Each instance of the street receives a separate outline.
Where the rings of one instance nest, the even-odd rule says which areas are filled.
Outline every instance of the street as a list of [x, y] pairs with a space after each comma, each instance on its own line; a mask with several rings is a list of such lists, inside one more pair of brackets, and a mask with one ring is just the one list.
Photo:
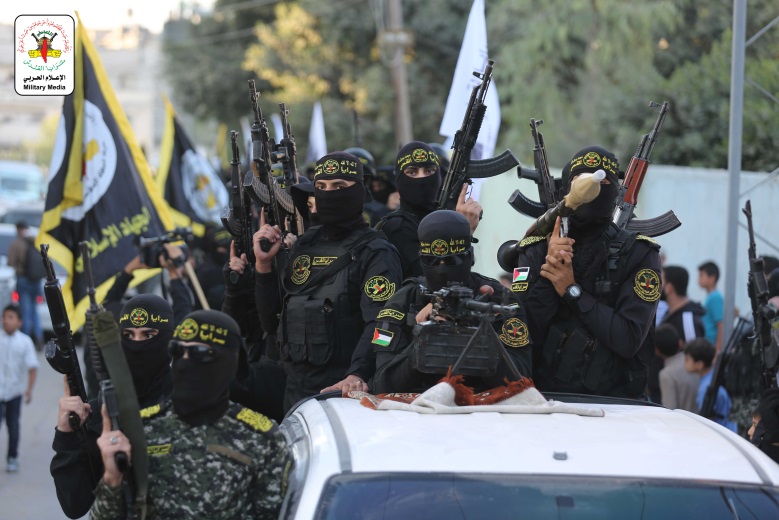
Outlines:
[[53, 520], [66, 519], [58, 503], [52, 478], [49, 471], [49, 465], [53, 455], [52, 442], [57, 413], [57, 401], [63, 394], [63, 376], [55, 372], [47, 363], [42, 353], [37, 353], [40, 365], [31, 403], [23, 406], [21, 420], [21, 436], [19, 452], [20, 468], [17, 473], [10, 474], [6, 472], [6, 458], [8, 442], [7, 428], [4, 423], [0, 431], [0, 452], [2, 459], [0, 466], [0, 520]]

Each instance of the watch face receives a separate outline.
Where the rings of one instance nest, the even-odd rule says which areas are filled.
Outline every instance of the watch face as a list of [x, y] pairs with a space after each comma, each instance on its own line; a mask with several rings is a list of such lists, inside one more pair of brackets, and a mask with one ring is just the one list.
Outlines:
[[581, 288], [577, 285], [573, 285], [568, 288], [568, 292], [571, 297], [576, 298], [580, 297], [581, 293]]

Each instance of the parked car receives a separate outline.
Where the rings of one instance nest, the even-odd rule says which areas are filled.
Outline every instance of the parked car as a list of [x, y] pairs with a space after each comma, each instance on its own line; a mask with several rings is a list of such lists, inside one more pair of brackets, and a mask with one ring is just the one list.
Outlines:
[[46, 184], [43, 173], [37, 165], [30, 163], [16, 161], [0, 160], [0, 210], [16, 206], [21, 203], [40, 202], [45, 198]]
[[719, 425], [695, 414], [631, 400], [547, 393], [548, 398], [588, 408], [596, 407], [605, 411], [604, 417], [586, 417], [561, 413], [541, 414], [478, 413], [447, 415], [431, 415], [405, 411], [377, 411], [363, 407], [358, 400], [340, 398], [308, 399], [291, 411], [281, 425], [291, 447], [295, 465], [280, 519], [325, 519], [396, 520], [557, 518], [574, 519], [758, 519], [779, 518], [779, 466], [746, 440]]
[[[7, 264], [8, 259], [7, 255], [9, 246], [15, 239], [17, 235], [15, 224], [0, 223], [0, 310], [11, 302], [18, 303], [19, 299], [16, 289], [16, 277], [15, 270]], [[54, 336], [51, 319], [44, 296], [40, 296], [37, 301], [36, 309], [45, 339]], [[62, 287], [68, 276], [65, 268], [53, 260], [53, 266]], [[37, 235], [38, 229], [31, 226], [30, 231], [33, 236]]]
[[39, 228], [41, 224], [44, 210], [44, 201], [36, 201], [8, 208], [0, 217], [0, 223], [15, 224], [20, 221], [26, 222], [29, 226]]

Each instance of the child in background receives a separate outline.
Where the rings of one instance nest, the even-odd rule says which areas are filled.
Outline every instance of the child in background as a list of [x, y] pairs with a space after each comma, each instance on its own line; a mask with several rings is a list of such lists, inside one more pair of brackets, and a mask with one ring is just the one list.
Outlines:
[[[696, 401], [699, 411], [702, 407], [705, 395], [712, 378], [712, 363], [715, 356], [715, 347], [705, 338], [698, 338], [688, 343], [684, 350], [685, 356], [684, 367], [687, 372], [700, 374], [701, 378]], [[731, 400], [724, 387], [720, 386], [717, 390], [717, 394], [713, 408], [713, 415], [712, 420], [735, 432], [737, 428], [735, 422], [728, 420], [731, 406]]]

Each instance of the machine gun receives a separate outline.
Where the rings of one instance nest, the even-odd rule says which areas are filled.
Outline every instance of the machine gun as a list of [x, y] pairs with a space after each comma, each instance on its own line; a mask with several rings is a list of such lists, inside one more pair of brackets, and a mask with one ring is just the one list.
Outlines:
[[[245, 195], [240, 170], [240, 159], [237, 141], [238, 133], [231, 130], [231, 146], [232, 150], [231, 169], [231, 204], [223, 209], [221, 218], [224, 228], [234, 237], [235, 253], [239, 258], [242, 254], [246, 254], [249, 267], [245, 272], [249, 272], [255, 264], [253, 245], [253, 232], [251, 222], [251, 203], [249, 197]], [[230, 271], [230, 283], [237, 284], [240, 277], [236, 271]]]
[[540, 202], [533, 201], [527, 197], [518, 189], [514, 191], [508, 201], [511, 206], [517, 211], [533, 218], [537, 218], [543, 215], [545, 211], [552, 208], [560, 201], [559, 192], [562, 180], [553, 178], [549, 170], [547, 155], [543, 135], [538, 131], [538, 127], [544, 121], [531, 118], [530, 125], [534, 143], [533, 155], [535, 169], [529, 169], [519, 165], [517, 172], [518, 177], [533, 180], [536, 184], [538, 189]]
[[[47, 305], [51, 318], [53, 329], [56, 337], [47, 343], [44, 352], [46, 360], [55, 371], [65, 375], [69, 389], [70, 395], [80, 397], [83, 402], [87, 403], [87, 395], [68, 317], [61, 289], [51, 261], [48, 257], [49, 244], [41, 244], [40, 251], [46, 274], [46, 281], [44, 285], [44, 292]], [[83, 431], [77, 413], [71, 412], [69, 416], [69, 425], [74, 432]]]
[[771, 341], [771, 322], [777, 315], [776, 310], [768, 303], [769, 295], [768, 287], [764, 269], [764, 262], [762, 257], [757, 257], [752, 218], [751, 200], [747, 200], [743, 211], [747, 219], [749, 238], [749, 245], [748, 252], [749, 260], [748, 293], [750, 298], [754, 327], [753, 339], [757, 344], [761, 357], [763, 389], [773, 388], [777, 386], [776, 375], [777, 360], [779, 362], [779, 345]]
[[519, 161], [510, 150], [506, 150], [499, 156], [490, 159], [478, 160], [471, 160], [471, 153], [476, 145], [477, 140], [487, 107], [484, 102], [491, 80], [494, 61], [489, 59], [483, 73], [472, 72], [481, 82], [473, 88], [461, 127], [455, 134], [452, 148], [454, 149], [448, 173], [445, 178], [437, 203], [437, 209], [456, 209], [457, 202], [463, 185], [474, 178], [487, 178], [498, 175], [519, 165]]
[[[469, 376], [488, 376], [494, 374], [497, 368], [498, 355], [503, 360], [513, 377], [518, 380], [521, 375], [491, 325], [496, 319], [511, 318], [516, 314], [518, 307], [491, 303], [475, 298], [472, 290], [459, 284], [450, 282], [448, 286], [432, 293], [423, 286], [420, 292], [421, 299], [433, 304], [431, 320], [416, 325], [413, 330], [414, 348], [412, 364], [416, 370], [424, 373], [445, 374], [451, 365], [453, 375], [459, 373]], [[478, 326], [472, 326], [475, 320], [479, 322]]]
[[[90, 302], [90, 306], [86, 312], [85, 329], [86, 337], [90, 347], [90, 354], [96, 377], [100, 385], [100, 390], [98, 398], [98, 402], [105, 405], [107, 414], [110, 418], [112, 430], [120, 430], [119, 419], [120, 411], [116, 391], [104, 363], [102, 354], [94, 337], [94, 317], [105, 309], [96, 302], [96, 292], [92, 275], [91, 262], [87, 242], [83, 241], [79, 243], [87, 286], [87, 292]], [[138, 518], [133, 507], [134, 500], [133, 496], [132, 475], [129, 471], [129, 460], [126, 452], [116, 452], [114, 458], [117, 468], [124, 476], [122, 483], [122, 494], [126, 504], [127, 518], [132, 520]]]
[[[135, 240], [135, 245], [140, 250], [141, 256], [141, 260], [147, 267], [154, 268], [160, 267], [159, 259], [160, 255], [167, 257], [167, 253], [164, 247], [164, 244], [181, 241], [190, 242], [195, 238], [190, 227], [178, 227], [159, 236], [155, 237], [145, 237], [137, 236]], [[184, 253], [176, 259], [175, 264], [178, 267], [185, 264], [186, 256]]]
[[669, 103], [665, 102], [661, 104], [650, 101], [649, 107], [658, 109], [659, 114], [651, 131], [643, 136], [636, 152], [631, 159], [620, 187], [612, 220], [617, 229], [627, 229], [646, 236], [655, 237], [665, 234], [679, 227], [681, 223], [672, 210], [652, 219], [639, 220], [633, 218], [633, 212], [638, 200], [638, 195], [649, 165], [649, 158], [658, 137], [659, 132], [669, 109]]

